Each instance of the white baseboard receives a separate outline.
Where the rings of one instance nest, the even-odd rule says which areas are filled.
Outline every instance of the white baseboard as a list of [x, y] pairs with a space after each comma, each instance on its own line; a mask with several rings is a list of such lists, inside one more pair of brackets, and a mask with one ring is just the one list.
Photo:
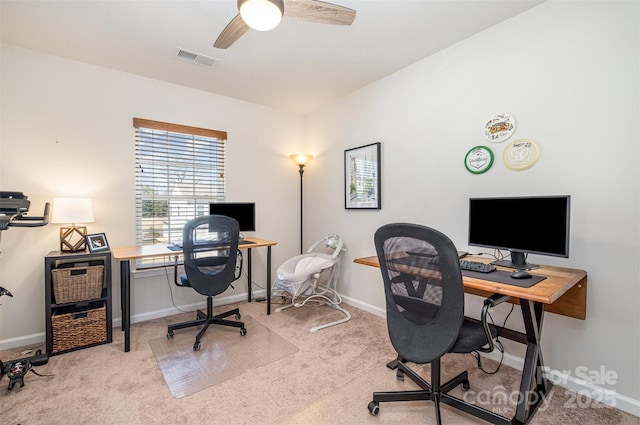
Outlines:
[[15, 338], [0, 340], [0, 350], [7, 350], [16, 348], [26, 346], [42, 343], [43, 345], [42, 350], [44, 353], [44, 345], [46, 337], [45, 332], [41, 333], [33, 334]]
[[352, 298], [341, 295], [341, 297], [345, 303], [380, 317], [386, 318], [386, 312], [384, 309], [356, 300]]
[[640, 417], [640, 401], [618, 393], [614, 390], [607, 389], [595, 384], [586, 381], [575, 376], [566, 374], [555, 370], [549, 370], [545, 372], [545, 377], [555, 384], [574, 392], [578, 395], [570, 401], [572, 407], [585, 407], [585, 396], [594, 401], [598, 401], [606, 405], [619, 409], [632, 415]]
[[[136, 323], [178, 314], [185, 311], [194, 311], [198, 309], [206, 308], [206, 301], [196, 303], [178, 306], [178, 308], [175, 307], [147, 312], [140, 314], [136, 314], [131, 317], [131, 323]], [[223, 297], [218, 296], [214, 300], [214, 307], [244, 301], [247, 299], [247, 294], [236, 295]], [[266, 296], [266, 290], [254, 291], [254, 296]], [[117, 318], [113, 320], [114, 326], [121, 326], [121, 318]]]

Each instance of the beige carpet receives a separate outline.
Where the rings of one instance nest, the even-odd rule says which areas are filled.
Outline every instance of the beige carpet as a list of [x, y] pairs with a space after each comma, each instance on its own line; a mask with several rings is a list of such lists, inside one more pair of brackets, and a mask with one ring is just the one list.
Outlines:
[[[299, 349], [293, 354], [236, 376], [182, 398], [173, 397], [150, 347], [150, 340], [166, 337], [167, 324], [190, 319], [193, 313], [136, 323], [132, 326], [131, 351], [124, 354], [122, 332], [114, 327], [114, 342], [52, 357], [47, 365], [38, 368], [39, 373], [55, 375], [45, 378], [28, 374], [23, 388], [7, 391], [7, 377], [0, 381], [0, 425], [156, 425], [175, 424], [204, 425], [215, 424], [238, 425], [276, 424], [327, 425], [367, 425], [372, 424], [435, 425], [435, 416], [431, 402], [381, 403], [379, 416], [371, 416], [366, 408], [373, 392], [411, 386], [410, 382], [399, 382], [385, 364], [396, 355], [389, 343], [385, 319], [350, 306], [344, 306], [353, 316], [350, 322], [313, 333], [309, 332], [310, 327], [341, 318], [340, 312], [324, 307], [293, 308], [267, 316], [265, 303], [239, 303], [243, 317], [249, 316]], [[576, 394], [556, 385], [544, 408], [537, 412], [530, 425], [640, 425], [640, 418], [583, 398], [575, 406]], [[443, 364], [444, 380], [464, 369], [469, 370], [472, 400], [483, 402], [488, 394], [502, 386], [509, 392], [518, 386], [520, 372], [505, 366], [496, 375], [487, 375], [477, 369], [474, 358], [467, 355], [446, 355]], [[441, 409], [445, 425], [483, 424], [476, 419], [445, 405]], [[1, 360], [14, 358], [22, 349], [0, 352]], [[495, 406], [505, 414], [513, 410], [513, 404]], [[494, 369], [495, 363], [486, 361], [486, 369]], [[233, 336], [242, 339], [233, 329]]]
[[293, 354], [298, 351], [297, 347], [249, 316], [241, 316], [247, 330], [246, 336], [241, 336], [238, 328], [211, 325], [201, 340], [201, 350], [193, 351], [195, 336], [200, 328], [196, 327], [175, 331], [172, 339], [161, 337], [150, 340], [149, 344], [172, 395], [176, 398], [181, 398], [198, 392], [206, 388]]

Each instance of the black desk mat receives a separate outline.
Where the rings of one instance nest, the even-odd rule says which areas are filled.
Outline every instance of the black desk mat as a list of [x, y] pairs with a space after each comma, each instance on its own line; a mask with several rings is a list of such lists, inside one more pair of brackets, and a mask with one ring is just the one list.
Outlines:
[[532, 275], [532, 278], [522, 279], [515, 279], [510, 276], [512, 272], [508, 271], [497, 270], [487, 273], [477, 272], [465, 270], [462, 270], [462, 275], [464, 276], [476, 278], [488, 281], [526, 288], [533, 286], [546, 278], [547, 277]]
[[[524, 288], [528, 288], [533, 286], [546, 278], [547, 277], [534, 275], [530, 278], [522, 279], [515, 279], [511, 277], [511, 271], [495, 270], [488, 273], [477, 272], [465, 270], [461, 270], [463, 276], [471, 277], [488, 281], [520, 287]], [[400, 264], [427, 269], [434, 269], [435, 257], [426, 257], [418, 255], [409, 255], [409, 256], [393, 259], [393, 262]]]

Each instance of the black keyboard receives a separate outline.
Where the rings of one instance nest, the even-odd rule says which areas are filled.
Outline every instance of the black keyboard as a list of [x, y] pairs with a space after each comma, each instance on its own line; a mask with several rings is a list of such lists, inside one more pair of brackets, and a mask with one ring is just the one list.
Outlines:
[[475, 261], [460, 259], [460, 266], [462, 270], [473, 271], [475, 272], [488, 273], [493, 271], [497, 269], [494, 265]]

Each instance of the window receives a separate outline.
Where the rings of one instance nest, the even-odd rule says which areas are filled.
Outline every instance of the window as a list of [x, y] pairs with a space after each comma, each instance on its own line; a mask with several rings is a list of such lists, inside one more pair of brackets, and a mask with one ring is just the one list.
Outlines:
[[[182, 230], [185, 223], [192, 218], [208, 214], [209, 202], [225, 200], [225, 143], [227, 136], [226, 132], [192, 127], [134, 118], [136, 166], [136, 243], [140, 245], [169, 244], [182, 241]], [[164, 265], [163, 260], [145, 260], [137, 264], [138, 268]]]

